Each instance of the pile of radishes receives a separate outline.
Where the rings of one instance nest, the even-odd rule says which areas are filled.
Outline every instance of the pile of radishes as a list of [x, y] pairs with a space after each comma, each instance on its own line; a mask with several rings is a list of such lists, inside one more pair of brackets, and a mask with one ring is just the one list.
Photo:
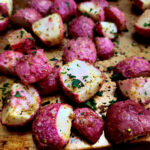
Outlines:
[[[67, 104], [50, 104], [40, 109], [41, 101], [40, 95], [49, 95], [62, 89], [65, 95], [72, 101], [79, 104], [84, 103], [94, 96], [100, 89], [103, 85], [105, 78], [104, 74], [98, 69], [94, 65], [97, 59], [105, 60], [111, 58], [114, 53], [114, 47], [111, 40], [115, 39], [117, 34], [127, 29], [126, 19], [124, 13], [115, 6], [110, 6], [106, 0], [96, 0], [86, 1], [78, 3], [73, 0], [31, 0], [28, 2], [29, 8], [21, 9], [16, 12], [12, 16], [12, 11], [13, 7], [12, 0], [0, 0], [0, 31], [4, 31], [7, 27], [10, 20], [14, 26], [21, 28], [10, 33], [7, 37], [11, 50], [4, 51], [0, 55], [0, 70], [1, 74], [18, 77], [22, 83], [14, 83], [4, 97], [5, 101], [2, 111], [2, 124], [6, 126], [13, 127], [23, 126], [34, 119], [32, 127], [33, 138], [39, 149], [59, 149], [65, 146], [68, 142], [70, 138], [71, 128], [73, 122], [73, 128], [81, 135], [91, 143], [96, 143], [100, 137], [104, 128], [107, 137], [111, 142], [116, 144], [132, 138], [150, 133], [149, 116], [150, 112], [138, 104], [130, 100], [123, 103], [114, 104], [110, 109], [106, 119], [106, 126], [104, 127], [104, 122], [98, 114], [89, 108], [77, 108], [73, 111], [73, 107]], [[150, 66], [148, 61], [138, 57], [132, 57], [121, 62], [115, 67], [114, 72], [125, 78], [129, 78], [150, 75]], [[118, 86], [123, 94], [128, 98], [145, 103], [149, 100], [149, 92], [145, 86], [149, 83], [149, 79], [143, 78], [131, 79], [123, 81], [118, 81]], [[62, 57], [64, 64], [61, 68], [51, 67], [45, 54], [43, 49], [37, 49], [35, 37], [41, 40], [47, 47], [60, 45], [64, 39], [65, 32], [67, 31], [70, 39], [65, 46]], [[137, 32], [144, 36], [148, 36], [149, 30], [149, 9], [141, 17], [135, 26]], [[139, 120], [142, 131], [138, 128], [133, 132], [133, 124], [138, 126], [135, 120]], [[146, 5], [144, 0], [142, 6], [136, 5], [143, 10], [150, 5]], [[134, 88], [134, 94], [140, 90], [142, 94], [136, 95], [131, 94]], [[68, 30], [65, 28], [64, 23], [68, 23]], [[143, 93], [147, 91], [146, 101]], [[140, 121], [138, 115], [144, 115]], [[135, 83], [139, 81], [143, 82], [137, 85]], [[146, 127], [143, 120], [149, 124]], [[144, 86], [144, 90], [139, 88]]]

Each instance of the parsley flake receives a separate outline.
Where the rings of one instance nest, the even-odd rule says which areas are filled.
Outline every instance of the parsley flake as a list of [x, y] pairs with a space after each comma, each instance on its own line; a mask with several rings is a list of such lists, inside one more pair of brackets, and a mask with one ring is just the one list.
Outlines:
[[83, 76], [83, 80], [86, 80], [88, 77], [89, 76]]
[[37, 52], [36, 51], [32, 51], [32, 54], [36, 54]]
[[100, 91], [96, 94], [99, 96], [103, 96], [103, 91]]
[[85, 105], [93, 110], [94, 110], [98, 109], [96, 107], [97, 102], [96, 104], [96, 101], [93, 99], [90, 100], [85, 103]]
[[20, 32], [20, 36], [22, 39], [24, 32], [22, 29]]
[[75, 78], [77, 77], [71, 74], [66, 74], [70, 77], [68, 78]]
[[14, 96], [18, 98], [19, 97], [21, 97], [20, 93], [18, 92], [20, 91], [17, 91]]
[[84, 84], [82, 83], [83, 82], [78, 79], [73, 79], [72, 82], [72, 87], [76, 87], [79, 88], [84, 87]]
[[61, 72], [61, 74], [66, 74], [68, 72]]
[[50, 101], [45, 101], [47, 102], [44, 102], [40, 105], [44, 106], [50, 104]]
[[82, 112], [81, 115], [84, 115], [84, 112]]
[[107, 69], [107, 71], [111, 72], [114, 68], [113, 66], [109, 66]]
[[68, 6], [69, 8], [70, 6], [70, 2], [66, 2], [66, 3]]
[[54, 57], [55, 58], [51, 58], [50, 61], [56, 61], [58, 60]]

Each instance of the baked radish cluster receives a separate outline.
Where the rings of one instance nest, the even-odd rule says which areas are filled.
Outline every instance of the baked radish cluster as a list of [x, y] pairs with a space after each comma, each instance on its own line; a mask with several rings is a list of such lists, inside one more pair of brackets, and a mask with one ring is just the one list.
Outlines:
[[[105, 88], [103, 83], [108, 82], [106, 72], [104, 73], [101, 69], [97, 68], [95, 63], [98, 59], [105, 62], [113, 56], [115, 52], [112, 40], [116, 40], [117, 34], [127, 29], [127, 23], [125, 15], [118, 7], [109, 5], [108, 0], [92, 0], [88, 1], [62, 0], [32, 0], [28, 1], [27, 8], [19, 9], [12, 16], [13, 6], [12, 0], [0, 0], [0, 32], [4, 31], [9, 24], [9, 19], [15, 27], [19, 28], [11, 31], [7, 35], [7, 40], [9, 44], [9, 49], [0, 54], [0, 71], [1, 75], [11, 76], [18, 78], [18, 82], [5, 86], [8, 90], [2, 88], [2, 93], [6, 92], [3, 98], [3, 106], [1, 116], [1, 121], [4, 126], [9, 127], [21, 127], [32, 123], [32, 131], [33, 139], [38, 149], [49, 150], [53, 149], [58, 150], [63, 148], [70, 142], [71, 127], [80, 135], [91, 144], [96, 143], [100, 138], [103, 132], [112, 144], [118, 144], [150, 133], [150, 111], [144, 107], [150, 102], [150, 94], [149, 90], [150, 82], [150, 64], [146, 59], [139, 57], [133, 57], [127, 58], [119, 62], [111, 71], [116, 75], [121, 76], [121, 80], [116, 82], [118, 89], [117, 89], [124, 98], [129, 100], [122, 101], [107, 107], [106, 121], [99, 112], [91, 109], [93, 104], [97, 107], [95, 102], [90, 101], [97, 95], [104, 98], [101, 89]], [[139, 9], [145, 12], [140, 16], [135, 25], [136, 32], [142, 36], [146, 37], [150, 37], [150, 10], [144, 10], [150, 7], [150, 0], [133, 0], [133, 4]], [[48, 59], [44, 49], [59, 48], [60, 45], [62, 51], [61, 66], [53, 66]], [[41, 104], [43, 96], [48, 96], [52, 94], [56, 94], [61, 91], [69, 105], [65, 103], [47, 104], [44, 108]], [[85, 107], [88, 105], [90, 108]]]

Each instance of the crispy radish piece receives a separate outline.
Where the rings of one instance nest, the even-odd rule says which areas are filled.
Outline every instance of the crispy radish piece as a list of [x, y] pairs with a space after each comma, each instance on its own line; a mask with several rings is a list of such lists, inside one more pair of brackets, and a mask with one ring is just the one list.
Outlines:
[[107, 1], [108, 0], [91, 0], [99, 4], [99, 6], [101, 6], [103, 8], [107, 7], [109, 4]]
[[148, 135], [150, 132], [150, 111], [146, 109], [138, 103], [135, 102], [131, 100], [126, 100], [128, 101], [121, 101], [114, 104], [110, 107], [109, 108], [106, 115], [105, 126], [105, 134], [107, 139], [113, 144], [117, 144], [128, 141], [128, 140], [132, 140], [136, 138], [141, 136]]
[[112, 42], [109, 38], [105, 37], [98, 37], [95, 39], [95, 43], [97, 48], [97, 53], [98, 57], [102, 60], [105, 60], [111, 58], [114, 54], [114, 46]]
[[87, 2], [83, 2], [78, 5], [78, 9], [81, 13], [89, 15], [90, 17], [96, 21], [104, 21], [105, 17], [104, 15], [104, 11], [102, 7], [98, 6], [100, 5], [93, 1], [89, 1]]
[[0, 32], [6, 29], [9, 23], [9, 17], [11, 17], [13, 7], [12, 0], [0, 0]]
[[92, 109], [86, 108], [76, 108], [74, 112], [76, 116], [75, 120], [73, 122], [73, 128], [75, 128], [80, 134], [81, 135], [85, 137], [90, 143], [96, 143], [97, 141], [100, 137], [102, 135], [103, 127], [104, 124], [103, 121], [98, 114], [91, 110]]
[[113, 22], [117, 25], [118, 31], [125, 31], [123, 30], [127, 29], [127, 24], [125, 14], [120, 10], [116, 7], [114, 6], [107, 6], [109, 7], [105, 7], [104, 11], [105, 11], [106, 20], [109, 21]]
[[0, 9], [0, 13], [2, 13], [8, 16], [9, 17], [11, 17], [13, 9], [13, 0], [0, 0], [0, 7], [1, 5]]
[[51, 68], [49, 64], [48, 65], [48, 60], [45, 54], [42, 49], [37, 49], [39, 50], [32, 50], [27, 53], [27, 55], [26, 55], [19, 60], [16, 66], [16, 70], [17, 74], [21, 80], [24, 84], [29, 84], [37, 82], [43, 79], [48, 76], [51, 71]]
[[150, 8], [150, 0], [133, 0], [133, 5], [139, 9], [139, 10], [143, 11]]
[[10, 50], [11, 51], [5, 51], [0, 54], [0, 72], [6, 75], [17, 75], [16, 72], [16, 71], [15, 67], [18, 62], [23, 56], [23, 55], [22, 53]]
[[92, 40], [86, 37], [78, 37], [77, 39], [73, 39], [68, 42], [64, 48], [63, 57], [63, 61], [64, 59], [65, 63], [72, 61], [76, 59], [82, 60], [93, 64], [96, 62], [97, 55], [95, 46]]
[[128, 58], [119, 62], [115, 67], [114, 69], [114, 73], [117, 74], [121, 74], [122, 77], [126, 78], [130, 78], [144, 76], [150, 76], [150, 64], [147, 60], [140, 57], [132, 57]]
[[24, 8], [26, 9], [21, 9], [16, 12], [11, 18], [12, 23], [16, 26], [25, 28], [26, 29], [30, 29], [32, 28], [32, 24], [42, 18], [41, 14], [36, 10], [32, 8]]
[[61, 149], [69, 142], [71, 130], [71, 122], [74, 117], [74, 115], [72, 107], [66, 104], [51, 104], [53, 105], [48, 105], [43, 107], [40, 112], [37, 116], [33, 123], [32, 128], [32, 132], [33, 138], [38, 148], [41, 149], [47, 150], [50, 149]]
[[96, 31], [97, 31], [99, 35], [106, 37], [108, 37], [110, 39], [114, 39], [116, 37], [117, 31], [118, 33], [117, 27], [114, 23], [110, 22], [101, 21], [103, 22], [99, 22], [96, 26]]
[[52, 13], [56, 13], [60, 14], [60, 15], [65, 22], [69, 21], [69, 19], [77, 14], [77, 5], [74, 0], [54, 0], [54, 1], [51, 11]]
[[64, 37], [64, 27], [62, 19], [60, 15], [55, 13], [56, 14], [53, 14], [41, 19], [33, 24], [32, 27], [33, 31], [37, 37], [39, 37], [42, 42], [48, 46], [52, 46], [56, 45], [61, 44], [62, 41]]
[[31, 0], [27, 3], [29, 3], [29, 6], [35, 9], [41, 14], [44, 16], [48, 15], [50, 13], [50, 9], [51, 9], [53, 3], [52, 0]]
[[118, 87], [123, 95], [127, 98], [134, 100], [134, 101], [139, 102], [145, 104], [149, 103], [150, 101], [150, 89], [149, 91], [150, 83], [150, 78], [146, 78], [140, 77], [141, 78], [129, 79], [121, 81], [118, 81], [117, 83]]
[[56, 92], [60, 90], [59, 79], [58, 81], [59, 75], [58, 75], [59, 73], [59, 69], [57, 68], [52, 68], [52, 72], [45, 78], [41, 80], [37, 83], [37, 87], [41, 95], [49, 95]]
[[35, 47], [35, 41], [31, 34], [27, 32], [27, 31], [22, 28], [23, 29], [16, 30], [10, 33], [7, 37], [8, 41], [10, 45], [13, 50], [22, 52], [24, 53], [28, 51], [29, 50], [30, 50]]
[[71, 99], [78, 103], [82, 103], [88, 100], [96, 94], [99, 90], [104, 81], [104, 77], [100, 70], [99, 70], [92, 65], [83, 61], [77, 60], [75, 60], [61, 67], [59, 74], [60, 83], [66, 95]]
[[135, 24], [135, 29], [138, 34], [144, 37], [150, 37], [150, 10], [149, 9], [145, 11], [144, 12], [139, 18]]
[[77, 18], [73, 19], [69, 25], [69, 36], [70, 34], [72, 38], [81, 37], [87, 37], [93, 39], [94, 35], [94, 29], [95, 25], [94, 21], [90, 18], [88, 18], [84, 16], [78, 16], [80, 17], [75, 17]]
[[1, 14], [0, 15], [0, 32], [6, 29], [9, 23], [9, 17], [6, 17]]
[[32, 120], [36, 114], [40, 107], [41, 101], [41, 100], [40, 96], [36, 89], [31, 86], [26, 86], [22, 84], [18, 83], [14, 83], [11, 88], [9, 92], [6, 95], [5, 100], [5, 104], [2, 110], [2, 124], [7, 126], [14, 127], [23, 126]]

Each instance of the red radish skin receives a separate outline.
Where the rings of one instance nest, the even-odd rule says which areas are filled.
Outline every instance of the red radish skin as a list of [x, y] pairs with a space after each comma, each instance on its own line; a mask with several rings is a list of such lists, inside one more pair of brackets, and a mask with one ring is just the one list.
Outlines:
[[80, 38], [70, 40], [67, 44], [64, 49], [63, 55], [63, 59], [65, 63], [72, 61], [76, 59], [82, 60], [93, 64], [94, 63], [96, 62], [96, 56], [97, 58], [96, 54], [97, 55], [95, 46], [91, 39], [90, 39], [86, 37], [78, 37]]
[[35, 47], [35, 41], [31, 34], [27, 32], [27, 31], [22, 28], [23, 29], [19, 29], [12, 32], [7, 36], [8, 41], [10, 45], [13, 50], [18, 51], [25, 53], [29, 51], [30, 50]]
[[93, 143], [96, 143], [102, 134], [104, 123], [103, 121], [98, 114], [91, 110], [92, 109], [86, 108], [78, 108], [74, 110], [74, 112], [76, 116], [75, 120], [73, 122], [73, 128], [77, 130], [76, 131], [80, 133], [81, 136], [86, 137], [84, 138], [88, 140], [88, 142], [95, 144]]
[[32, 8], [24, 8], [26, 9], [21, 9], [16, 12], [11, 18], [12, 23], [16, 26], [25, 28], [26, 29], [32, 29], [32, 24], [42, 18], [41, 14], [36, 10]]
[[150, 37], [150, 19], [149, 21], [150, 14], [150, 10], [149, 9], [145, 11], [144, 12], [139, 18], [135, 24], [135, 26], [134, 26], [137, 33], [142, 36], [148, 38]]
[[[61, 149], [69, 142], [71, 125], [71, 120], [72, 120], [74, 115], [73, 112], [72, 107], [66, 104], [52, 104], [50, 105], [44, 106], [40, 111], [33, 122], [32, 127], [32, 131], [33, 139], [39, 149], [49, 150], [52, 149]], [[60, 130], [58, 126], [62, 126], [60, 125], [68, 126], [68, 128], [69, 132], [63, 131], [61, 132], [65, 132], [62, 134], [68, 134], [66, 135], [67, 137], [65, 138], [60, 135]], [[59, 119], [63, 119], [61, 124], [59, 124], [58, 119], [57, 119], [61, 112], [60, 110], [61, 110], [62, 107], [66, 108], [62, 111], [62, 113], [67, 113], [68, 116], [64, 118], [63, 117]], [[67, 124], [64, 124], [62, 123], [66, 123]], [[68, 122], [67, 122], [66, 122], [67, 119]]]
[[150, 8], [150, 0], [133, 0], [133, 5], [141, 11], [143, 11]]
[[87, 37], [93, 39], [94, 35], [94, 30], [95, 24], [92, 19], [89, 18], [84, 16], [80, 16], [78, 17], [74, 19], [73, 19], [69, 25], [69, 36], [70, 34], [72, 38], [81, 37]]
[[52, 68], [52, 70], [50, 74], [45, 78], [39, 81], [37, 84], [38, 89], [41, 95], [49, 95], [53, 93], [58, 92], [60, 90], [59, 79], [59, 69], [57, 68]]
[[29, 84], [37, 82], [43, 79], [47, 76], [48, 76], [51, 71], [51, 68], [49, 64], [48, 65], [48, 60], [44, 53], [42, 49], [37, 49], [39, 50], [32, 50], [28, 52], [28, 54], [21, 58], [18, 62], [16, 66], [16, 70], [17, 74], [21, 80], [24, 84]]
[[60, 14], [60, 15], [65, 22], [69, 20], [71, 17], [76, 16], [77, 12], [77, 6], [74, 0], [55, 0], [52, 7], [51, 11], [52, 13], [56, 13]]
[[125, 31], [123, 30], [127, 29], [127, 24], [125, 14], [120, 10], [116, 7], [114, 6], [107, 6], [109, 7], [105, 7], [104, 11], [105, 11], [106, 20], [109, 21], [113, 22], [117, 25], [118, 31]]
[[53, 4], [54, 3], [50, 0], [31, 0], [27, 3], [29, 3], [29, 7], [36, 9], [42, 16], [45, 16], [50, 14], [50, 10]]
[[120, 74], [125, 78], [130, 78], [144, 76], [149, 76], [150, 74], [150, 64], [147, 60], [140, 57], [131, 57], [126, 59], [122, 61], [121, 61], [116, 65], [114, 69], [114, 73], [119, 74]]
[[6, 51], [5, 51], [0, 54], [0, 72], [6, 75], [12, 75], [16, 76], [17, 75], [16, 72], [16, 68], [15, 70], [16, 65], [18, 62], [23, 56], [23, 55], [22, 53], [10, 50]]
[[8, 127], [21, 127], [27, 124], [32, 121], [37, 112], [39, 111], [41, 103], [41, 99], [39, 94], [35, 88], [30, 85], [26, 86], [22, 84], [18, 83], [14, 83], [11, 88], [11, 92], [10, 90], [9, 95], [5, 95], [5, 103], [3, 108], [2, 109], [2, 124]]
[[104, 128], [106, 138], [113, 144], [117, 144], [131, 140], [137, 137], [146, 135], [150, 133], [150, 111], [145, 109], [145, 108], [138, 103], [135, 102], [131, 100], [127, 100], [125, 101], [121, 101], [114, 104], [110, 107], [109, 108], [106, 115], [105, 127]]
[[114, 46], [112, 42], [109, 38], [105, 38], [101, 37], [101, 38], [98, 37], [95, 39], [95, 43], [97, 48], [97, 53], [98, 57], [102, 60], [105, 60], [111, 58], [114, 54]]

